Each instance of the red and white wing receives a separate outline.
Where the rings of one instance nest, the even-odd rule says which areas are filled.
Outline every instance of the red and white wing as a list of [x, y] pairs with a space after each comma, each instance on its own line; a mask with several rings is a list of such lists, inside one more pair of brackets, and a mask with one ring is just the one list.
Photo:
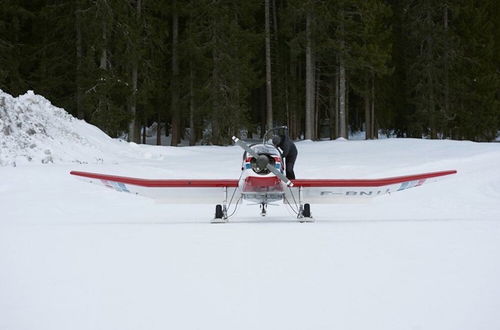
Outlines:
[[227, 192], [230, 199], [232, 195], [236, 201], [240, 196], [238, 188], [238, 180], [190, 180], [186, 179], [160, 180], [145, 179], [117, 176], [94, 173], [75, 171], [71, 171], [70, 174], [80, 177], [90, 182], [101, 184], [109, 188], [122, 192], [132, 193], [151, 198], [164, 203], [191, 203], [206, 204], [221, 203], [225, 198]]
[[336, 179], [314, 179], [292, 180], [293, 184], [295, 199], [297, 190], [300, 190], [302, 200], [307, 203], [331, 203], [356, 199], [373, 197], [410, 188], [419, 186], [425, 183], [435, 181], [441, 177], [457, 173], [454, 169], [448, 171], [444, 171], [396, 177], [377, 179], [340, 180]]

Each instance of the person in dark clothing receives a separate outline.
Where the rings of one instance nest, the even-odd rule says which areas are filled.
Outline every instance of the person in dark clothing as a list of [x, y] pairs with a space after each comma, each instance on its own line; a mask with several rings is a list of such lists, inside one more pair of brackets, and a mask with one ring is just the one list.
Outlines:
[[282, 156], [285, 161], [286, 177], [291, 180], [295, 179], [294, 168], [294, 164], [297, 158], [298, 151], [293, 141], [289, 138], [287, 134], [277, 135], [273, 137], [272, 141], [274, 145], [282, 150]]

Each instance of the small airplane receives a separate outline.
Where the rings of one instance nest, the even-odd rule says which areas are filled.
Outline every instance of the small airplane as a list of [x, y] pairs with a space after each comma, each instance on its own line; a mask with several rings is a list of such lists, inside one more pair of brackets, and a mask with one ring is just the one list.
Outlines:
[[[340, 200], [368, 198], [419, 186], [440, 177], [458, 173], [456, 170], [451, 170], [379, 179], [301, 179], [289, 180], [285, 175], [285, 165], [279, 149], [266, 141], [266, 137], [270, 131], [287, 127], [280, 127], [269, 130], [264, 136], [262, 143], [250, 145], [233, 136], [233, 142], [244, 150], [241, 176], [238, 180], [230, 179], [191, 180], [187, 179], [163, 179], [157, 180], [126, 177], [77, 171], [71, 171], [70, 174], [84, 178], [90, 182], [99, 183], [118, 191], [132, 193], [152, 198], [165, 203], [182, 203], [197, 204], [217, 203], [212, 223], [225, 223], [235, 213], [239, 203], [243, 200], [260, 205], [260, 216], [266, 216], [268, 204], [280, 201], [289, 206], [296, 214], [299, 222], [313, 222], [310, 203], [334, 203]], [[234, 204], [234, 211], [229, 215], [229, 210]]]

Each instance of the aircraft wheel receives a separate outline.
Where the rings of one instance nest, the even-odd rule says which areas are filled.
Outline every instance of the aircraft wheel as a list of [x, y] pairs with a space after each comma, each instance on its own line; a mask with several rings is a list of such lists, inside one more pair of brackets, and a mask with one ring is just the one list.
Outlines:
[[302, 213], [303, 217], [308, 218], [312, 217], [311, 216], [310, 208], [310, 204], [309, 203], [305, 203], [307, 204], [304, 204], [304, 208]]
[[217, 206], [216, 204], [215, 213], [215, 218], [218, 219], [222, 219], [223, 217], [223, 210], [222, 205], [218, 204]]

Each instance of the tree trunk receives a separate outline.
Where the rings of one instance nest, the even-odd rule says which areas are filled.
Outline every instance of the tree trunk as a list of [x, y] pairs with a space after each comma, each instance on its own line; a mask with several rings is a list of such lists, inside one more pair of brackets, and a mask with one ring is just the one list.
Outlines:
[[286, 122], [288, 127], [290, 127], [290, 99], [289, 94], [290, 94], [289, 90], [288, 75], [286, 72], [286, 65], [285, 68], [284, 79], [283, 90], [285, 94], [284, 97], [285, 116]]
[[83, 47], [82, 44], [82, 34], [81, 12], [80, 1], [76, 1], [76, 7], [75, 15], [76, 17], [75, 21], [76, 39], [76, 58], [77, 63], [76, 72], [76, 88], [77, 86], [76, 94], [76, 98], [77, 116], [80, 120], [84, 118], [83, 99], [83, 89], [81, 80], [82, 76]]
[[[345, 27], [343, 21], [342, 21], [340, 27], [340, 33], [341, 37], [340, 42], [340, 53], [338, 57], [339, 69], [339, 127], [339, 137], [348, 139], [347, 128], [347, 98], [346, 91], [347, 93], [346, 83], [346, 75], [344, 57], [345, 46], [344, 31]], [[342, 8], [340, 15], [342, 20], [344, 20], [344, 12]]]
[[132, 82], [132, 94], [130, 100], [130, 104], [129, 109], [131, 118], [128, 129], [129, 135], [129, 141], [139, 143], [140, 137], [136, 133], [136, 95], [137, 91], [138, 69], [138, 63], [134, 60], [132, 67], [132, 72], [131, 76]]
[[[104, 21], [102, 24], [102, 39], [103, 45], [101, 50], [100, 63], [101, 75], [106, 69], [107, 71], [107, 29], [106, 24]], [[100, 92], [99, 94], [98, 109], [99, 112], [104, 112], [107, 105], [107, 101], [105, 96], [104, 93]], [[103, 78], [102, 75], [101, 78]]]
[[[131, 78], [132, 94], [130, 98], [129, 110], [130, 116], [130, 120], [128, 130], [129, 137], [129, 141], [132, 141], [138, 143], [140, 142], [140, 128], [138, 130], [136, 109], [137, 101], [138, 77], [138, 55], [136, 50], [132, 60], [131, 67]], [[138, 23], [140, 21], [142, 5], [141, 2], [143, 0], [136, 0], [136, 19]], [[134, 40], [137, 44], [140, 40]]]
[[100, 64], [99, 68], [106, 71], [107, 67], [107, 27], [105, 22], [103, 22], [102, 27], [102, 37], [103, 45], [101, 51]]
[[295, 68], [295, 61], [292, 60], [292, 56], [290, 53], [289, 72], [290, 82], [287, 86], [287, 117], [288, 121], [287, 122], [288, 127], [290, 136], [293, 137], [297, 135], [295, 124], [294, 120], [295, 120], [294, 112], [295, 112], [295, 83], [294, 85], [296, 73]]
[[272, 96], [272, 81], [271, 60], [270, 27], [270, 7], [269, 0], [265, 0], [265, 45], [266, 67], [266, 128], [270, 130], [273, 126], [273, 119]]
[[349, 135], [349, 130], [350, 114], [349, 109], [350, 95], [349, 80], [346, 73], [346, 77], [345, 82], [346, 80], [345, 87], [345, 128], [347, 139]]
[[[158, 113], [157, 123], [158, 123], [156, 134], [156, 145], [162, 145], [161, 138], [162, 134], [161, 133], [161, 116], [159, 110]], [[167, 128], [165, 124], [165, 128], [167, 131]], [[145, 124], [144, 126], [146, 126]]]
[[450, 103], [449, 100], [449, 44], [448, 37], [449, 39], [448, 32], [448, 5], [449, 4], [445, 3], [444, 8], [444, 22], [445, 38], [445, 42], [444, 65], [444, 103], [444, 111], [446, 116], [449, 116]]
[[[218, 90], [215, 90], [216, 94], [212, 99], [213, 105], [212, 105], [215, 110], [212, 114], [211, 123], [211, 143], [217, 145], [221, 145], [221, 134], [220, 130], [219, 119], [217, 113], [221, 108], [221, 98], [219, 97]], [[220, 61], [217, 55], [217, 49], [214, 47], [212, 50], [212, 60], [213, 64], [212, 73], [212, 77], [214, 86], [220, 86], [219, 61]], [[212, 26], [216, 27], [216, 22], [214, 22]], [[214, 36], [218, 34], [216, 30], [214, 32]]]
[[195, 102], [194, 93], [194, 73], [192, 65], [193, 65], [191, 61], [190, 62], [190, 75], [189, 96], [189, 103], [190, 107], [189, 114], [189, 122], [190, 130], [189, 145], [193, 147], [196, 143], [196, 133], [195, 126], [194, 113], [195, 109], [194, 100]]
[[306, 20], [306, 86], [305, 119], [305, 139], [313, 139], [314, 129], [314, 86], [314, 64], [312, 47], [312, 43], [311, 28], [312, 20], [311, 13], [308, 13]]
[[178, 53], [178, 15], [176, 5], [176, 0], [173, 0], [172, 4], [173, 8], [172, 19], [172, 68], [171, 91], [171, 106], [172, 120], [171, 127], [172, 131], [171, 138], [171, 146], [177, 146], [180, 142], [180, 113], [178, 101], [179, 99], [178, 82], [179, 78]]
[[267, 95], [266, 92], [266, 88], [261, 86], [258, 91], [259, 95], [259, 103], [260, 119], [260, 132], [262, 138], [264, 134], [265, 134], [267, 125], [266, 121], [267, 117], [266, 99]]
[[335, 125], [334, 127], [335, 121], [335, 81], [334, 83], [335, 75], [334, 78], [328, 80], [328, 106], [329, 128], [329, 137], [331, 141], [334, 138], [335, 134]]
[[337, 66], [336, 70], [335, 79], [335, 130], [334, 134], [335, 138], [339, 138], [340, 126], [340, 115], [339, 117], [340, 109], [339, 103], [340, 97], [339, 98], [340, 93], [340, 87], [339, 78], [340, 76], [339, 69]]
[[366, 78], [365, 81], [365, 86], [366, 90], [363, 97], [365, 110], [365, 139], [368, 140], [373, 138], [371, 134], [372, 130], [371, 129], [372, 120], [371, 119], [371, 109], [370, 98], [368, 90], [368, 78]]
[[320, 136], [320, 111], [319, 96], [320, 88], [321, 74], [320, 69], [317, 69], [318, 73], [314, 75], [315, 85], [314, 98], [315, 102], [314, 117], [314, 132], [313, 137], [315, 140], [319, 140]]
[[378, 134], [375, 125], [375, 112], [374, 114], [375, 109], [374, 105], [375, 99], [375, 91], [374, 74], [372, 71], [370, 77], [366, 77], [365, 82], [365, 91], [363, 99], [364, 99], [365, 113], [365, 125], [366, 139], [374, 139], [378, 138]]
[[346, 76], [344, 62], [341, 55], [339, 58], [339, 137], [346, 138], [347, 140], [347, 132], [346, 111]]
[[370, 116], [371, 124], [371, 138], [374, 139], [378, 139], [378, 128], [376, 124], [375, 115], [375, 77], [373, 72], [372, 71], [371, 84], [371, 112]]
[[[437, 139], [436, 120], [436, 112], [435, 114], [436, 107], [434, 89], [434, 79], [433, 74], [430, 67], [425, 68], [427, 76], [428, 100], [428, 104], [429, 124], [431, 132], [431, 139]], [[427, 38], [427, 47], [426, 49], [427, 61], [431, 61], [433, 57], [433, 41], [432, 36], [428, 35]], [[427, 21], [432, 21], [432, 16], [431, 9], [427, 9]]]

